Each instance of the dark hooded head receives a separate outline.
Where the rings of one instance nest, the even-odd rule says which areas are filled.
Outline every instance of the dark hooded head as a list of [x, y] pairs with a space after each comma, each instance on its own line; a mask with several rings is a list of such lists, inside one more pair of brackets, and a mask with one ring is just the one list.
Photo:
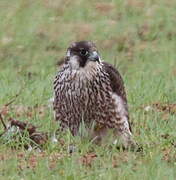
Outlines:
[[72, 67], [72, 68], [77, 69], [86, 67], [86, 66], [89, 62], [100, 63], [100, 61], [101, 61], [96, 47], [92, 42], [88, 41], [81, 41], [79, 42], [75, 42], [70, 45], [70, 46], [67, 50], [66, 58], [68, 63], [69, 61]]

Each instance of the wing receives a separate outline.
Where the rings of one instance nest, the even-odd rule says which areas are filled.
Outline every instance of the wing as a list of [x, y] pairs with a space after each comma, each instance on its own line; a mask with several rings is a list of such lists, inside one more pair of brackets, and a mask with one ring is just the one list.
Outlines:
[[127, 101], [125, 89], [123, 80], [120, 74], [111, 64], [104, 62], [102, 62], [104, 66], [106, 73], [110, 74], [109, 75], [109, 76], [111, 83], [111, 87], [114, 93], [115, 93], [123, 99], [126, 104], [127, 104]]
[[[119, 96], [121, 97], [124, 102], [124, 105], [128, 113], [128, 110], [127, 101], [126, 94], [123, 80], [120, 74], [111, 64], [105, 62], [101, 62], [103, 63], [103, 68], [104, 66], [105, 71], [109, 76], [111, 84], [111, 87], [114, 93], [115, 93]], [[130, 129], [131, 132], [131, 130], [130, 121], [129, 123], [129, 119], [128, 121]], [[129, 114], [128, 116], [128, 120], [129, 118]]]

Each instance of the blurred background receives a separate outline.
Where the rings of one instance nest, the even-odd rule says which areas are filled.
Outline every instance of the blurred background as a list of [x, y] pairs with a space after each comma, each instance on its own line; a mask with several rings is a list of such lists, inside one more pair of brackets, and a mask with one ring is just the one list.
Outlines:
[[29, 105], [45, 103], [52, 95], [52, 82], [57, 70], [57, 63], [65, 54], [67, 48], [71, 42], [82, 40], [90, 40], [95, 42], [103, 59], [115, 65], [119, 70], [124, 78], [128, 93], [128, 97], [130, 104], [135, 104], [136, 106], [153, 101], [174, 101], [176, 97], [175, 95], [176, 57], [176, 32], [175, 28], [176, 20], [176, 2], [173, 0], [168, 1], [162, 0], [148, 0], [144, 1], [140, 0], [104, 0], [98, 1], [92, 0], [88, 1], [78, 0], [30, 0], [26, 1], [22, 0], [0, 0], [0, 7], [0, 92], [1, 104], [5, 103], [7, 99], [16, 94], [23, 87], [25, 87], [20, 98], [18, 98], [19, 103], [24, 103]]
[[[83, 40], [91, 40], [96, 44], [102, 59], [116, 66], [124, 80], [127, 93], [130, 115], [134, 137], [139, 144], [143, 146], [143, 152], [122, 152], [114, 148], [108, 149], [90, 145], [93, 143], [81, 141], [78, 137], [74, 139], [81, 151], [77, 152], [73, 156], [67, 155], [67, 146], [70, 142], [70, 136], [65, 136], [67, 144], [60, 143], [55, 146], [51, 143], [46, 147], [47, 157], [42, 156], [38, 153], [30, 160], [29, 156], [30, 152], [25, 152], [25, 155], [11, 150], [1, 143], [0, 156], [0, 179], [53, 179], [88, 179], [137, 179], [176, 179], [176, 133], [175, 129], [176, 125], [176, 22], [176, 0], [75, 0], [0, 0], [0, 111], [5, 121], [10, 117], [23, 121], [29, 122], [40, 128], [41, 131], [52, 133], [58, 126], [54, 122], [52, 106], [49, 100], [53, 95], [53, 81], [58, 69], [57, 62], [65, 56], [66, 50], [71, 42]], [[0, 128], [0, 134], [3, 129], [2, 122]], [[92, 152], [97, 154], [88, 154]]]

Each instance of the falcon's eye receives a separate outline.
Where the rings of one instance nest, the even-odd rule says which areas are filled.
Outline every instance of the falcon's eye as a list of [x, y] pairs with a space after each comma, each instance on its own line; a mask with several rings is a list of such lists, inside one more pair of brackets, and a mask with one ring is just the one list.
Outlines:
[[80, 52], [81, 55], [86, 56], [88, 53], [89, 52], [84, 49], [81, 49]]

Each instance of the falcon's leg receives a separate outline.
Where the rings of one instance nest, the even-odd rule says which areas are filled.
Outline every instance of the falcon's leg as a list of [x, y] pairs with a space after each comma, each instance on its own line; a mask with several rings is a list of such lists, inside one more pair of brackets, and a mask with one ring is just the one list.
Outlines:
[[118, 128], [112, 129], [114, 128], [103, 127], [97, 130], [98, 129], [94, 129], [93, 133], [91, 133], [91, 137], [92, 141], [93, 142], [97, 144], [113, 144], [117, 146], [118, 147], [122, 146], [123, 148], [127, 149], [129, 148], [134, 149], [136, 148], [136, 144], [129, 129], [125, 127], [125, 123], [124, 125], [122, 125]]
[[94, 128], [92, 132], [90, 132], [91, 136], [91, 141], [96, 144], [102, 144], [103, 139], [105, 142], [106, 140], [105, 139], [107, 136], [108, 132], [108, 128], [106, 127], [96, 128], [99, 126], [97, 125], [98, 126]]
[[120, 127], [114, 130], [114, 134], [116, 135], [116, 140], [115, 138], [114, 144], [121, 145], [126, 149], [126, 148], [130, 148], [134, 149], [136, 147], [136, 143], [133, 139], [131, 132], [128, 126], [125, 125], [125, 122], [122, 126], [121, 124]]

